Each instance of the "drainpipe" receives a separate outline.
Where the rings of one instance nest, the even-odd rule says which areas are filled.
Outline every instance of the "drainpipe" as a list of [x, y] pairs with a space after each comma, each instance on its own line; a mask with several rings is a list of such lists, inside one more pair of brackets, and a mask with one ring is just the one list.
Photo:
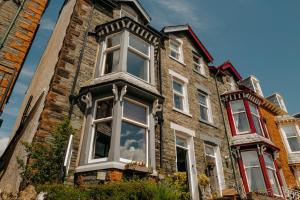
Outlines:
[[225, 132], [226, 139], [229, 151], [230, 159], [232, 167], [234, 177], [235, 181], [236, 189], [237, 189], [240, 196], [240, 192], [237, 188], [238, 188], [238, 182], [237, 180], [235, 166], [233, 161], [233, 157], [231, 149], [229, 140], [228, 133], [225, 121], [225, 117], [224, 116], [222, 104], [220, 96], [219, 89], [217, 81], [217, 75], [219, 74], [220, 70], [218, 69], [216, 74], [214, 76], [215, 84], [217, 92], [219, 104], [221, 112], [223, 123], [224, 128]]
[[[79, 59], [78, 61], [76, 70], [72, 86], [71, 91], [71, 93], [69, 97], [70, 101], [70, 109], [68, 115], [68, 119], [71, 119], [71, 116], [73, 112], [74, 106], [76, 100], [75, 95], [75, 90], [77, 81], [79, 74], [80, 69], [83, 56], [87, 41], [87, 38], [89, 34], [89, 30], [90, 28], [93, 15], [93, 12], [95, 7], [95, 3], [96, 2], [92, 1], [92, 9], [89, 16], [87, 29], [85, 33], [83, 41], [83, 45], [80, 51]], [[65, 172], [63, 164], [62, 163], [60, 171], [59, 179], [63, 184], [65, 176], [66, 172]], [[65, 150], [63, 160], [60, 162], [64, 163], [65, 155], [66, 157], [67, 150]], [[73, 18], [73, 13], [72, 16]]]
[[95, 1], [92, 1], [92, 9], [90, 13], [90, 15], [88, 21], [88, 26], [84, 36], [83, 43], [83, 45], [80, 51], [79, 59], [77, 65], [75, 74], [72, 86], [70, 95], [69, 97], [71, 105], [70, 104], [70, 109], [68, 114], [68, 118], [71, 119], [71, 116], [73, 112], [75, 101], [76, 101], [75, 92], [76, 85], [80, 70], [82, 61], [83, 59], [83, 55], [86, 47], [87, 39], [88, 35], [89, 37], [89, 31], [91, 26], [92, 16], [93, 18], [93, 13], [95, 6]]
[[23, 0], [19, 6], [16, 14], [15, 15], [8, 28], [4, 35], [4, 36], [1, 41], [0, 44], [0, 50], [3, 47], [6, 40], [17, 19], [24, 5], [26, 0]]
[[[164, 167], [163, 166], [163, 121], [164, 123], [163, 114], [163, 107], [162, 105], [161, 115], [160, 113], [159, 119], [160, 133], [160, 168]], [[161, 58], [161, 49], [159, 49], [159, 59], [158, 63], [159, 71], [160, 90], [160, 94], [161, 96], [163, 95], [162, 86], [162, 75]]]

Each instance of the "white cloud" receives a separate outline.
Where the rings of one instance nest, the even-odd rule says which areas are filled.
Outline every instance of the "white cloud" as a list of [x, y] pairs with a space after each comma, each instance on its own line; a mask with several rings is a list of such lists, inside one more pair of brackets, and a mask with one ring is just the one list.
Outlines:
[[0, 157], [2, 155], [5, 150], [7, 146], [9, 141], [9, 137], [5, 137], [7, 138], [0, 138]]
[[51, 19], [49, 18], [45, 18], [47, 19], [42, 20], [41, 25], [41, 29], [46, 30], [53, 30], [54, 26], [55, 26], [55, 22]]
[[34, 73], [35, 72], [31, 69], [26, 68], [22, 68], [21, 74], [24, 76], [28, 77], [32, 77]]
[[19, 94], [25, 94], [26, 90], [27, 92], [28, 85], [20, 82], [17, 82], [15, 88], [13, 90], [14, 93]]
[[207, 17], [204, 17], [205, 13], [204, 11], [200, 10], [199, 6], [194, 5], [190, 2], [185, 0], [170, 0], [166, 1], [158, 0], [154, 0], [157, 5], [158, 3], [159, 7], [163, 10], [156, 10], [153, 16], [154, 23], [159, 23], [157, 24], [161, 26], [172, 25], [187, 24], [187, 23], [193, 26], [198, 26], [196, 27], [200, 30], [207, 30], [211, 24], [207, 22]]

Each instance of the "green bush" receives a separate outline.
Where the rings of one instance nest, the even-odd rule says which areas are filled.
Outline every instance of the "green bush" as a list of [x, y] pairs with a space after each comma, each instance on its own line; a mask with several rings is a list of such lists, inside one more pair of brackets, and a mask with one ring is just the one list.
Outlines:
[[94, 186], [87, 186], [76, 188], [71, 186], [61, 185], [42, 185], [37, 188], [39, 192], [47, 192], [47, 200], [61, 200], [65, 199], [72, 200], [120, 200], [178, 200], [180, 199], [177, 193], [175, 193], [173, 188], [163, 183], [156, 183], [146, 180], [128, 180], [130, 181], [113, 182], [105, 184]]
[[49, 135], [49, 136], [44, 143], [33, 142], [32, 144], [24, 143], [25, 149], [27, 153], [30, 158], [30, 164], [25, 163], [22, 159], [17, 159], [19, 166], [21, 169], [21, 174], [23, 181], [21, 187], [25, 188], [29, 184], [33, 184], [35, 185], [49, 183], [55, 183], [59, 182], [59, 178], [63, 163], [64, 156], [66, 149], [69, 136], [75, 133], [68, 119], [66, 119], [55, 128]]

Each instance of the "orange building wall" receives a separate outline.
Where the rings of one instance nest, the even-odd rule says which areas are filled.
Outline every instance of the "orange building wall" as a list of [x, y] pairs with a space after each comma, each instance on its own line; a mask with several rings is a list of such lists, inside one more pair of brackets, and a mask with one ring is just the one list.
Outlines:
[[[9, 33], [7, 38], [2, 46], [0, 46], [0, 115], [7, 101], [8, 100], [15, 82], [20, 71], [25, 58], [28, 51], [32, 42], [40, 20], [43, 13], [47, 5], [48, 0], [26, 0], [22, 9]], [[15, 15], [18, 7], [14, 1], [3, 1], [0, 6], [0, 40], [4, 37], [4, 33], [8, 30], [10, 22], [11, 23]]]
[[279, 160], [281, 164], [281, 168], [285, 177], [284, 178], [286, 183], [289, 188], [292, 188], [296, 186], [296, 180], [288, 164], [288, 155], [281, 137], [279, 129], [275, 121], [275, 115], [272, 113], [262, 108], [260, 108], [260, 110], [262, 117], [266, 120], [266, 124], [271, 141], [280, 149], [279, 154]]

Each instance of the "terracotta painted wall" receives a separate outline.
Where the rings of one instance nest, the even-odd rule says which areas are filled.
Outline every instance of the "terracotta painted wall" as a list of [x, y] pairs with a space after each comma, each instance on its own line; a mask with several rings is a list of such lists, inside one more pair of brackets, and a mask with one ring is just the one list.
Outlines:
[[263, 108], [260, 108], [261, 113], [262, 117], [266, 120], [266, 124], [271, 141], [280, 149], [279, 154], [279, 160], [281, 164], [281, 168], [283, 173], [285, 177], [284, 178], [286, 183], [289, 188], [293, 188], [296, 184], [296, 180], [288, 164], [288, 155], [281, 137], [279, 129], [275, 121], [275, 115], [271, 112]]
[[26, 56], [35, 35], [39, 22], [44, 11], [46, 7], [48, 0], [26, 0], [22, 9], [11, 29], [9, 32], [8, 36], [5, 40], [5, 34], [9, 28], [10, 24], [17, 12], [19, 6], [13, 1], [0, 1], [0, 41], [4, 42], [0, 47], [0, 113], [3, 111], [5, 103], [7, 102], [13, 87]]

